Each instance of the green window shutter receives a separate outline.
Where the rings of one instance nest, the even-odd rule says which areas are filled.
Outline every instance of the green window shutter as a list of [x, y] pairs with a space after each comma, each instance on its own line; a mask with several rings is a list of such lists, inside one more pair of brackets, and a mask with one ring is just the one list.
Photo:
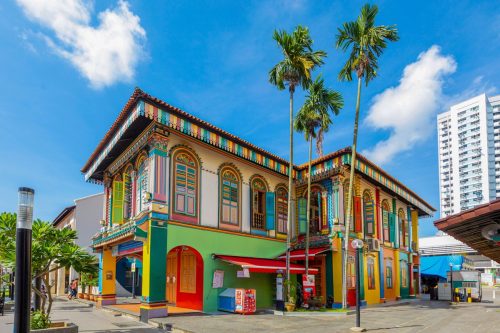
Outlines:
[[299, 234], [305, 234], [307, 229], [306, 230], [307, 224], [307, 200], [304, 198], [299, 198], [298, 203], [298, 211], [299, 219], [298, 217], [299, 223]]
[[395, 242], [396, 235], [395, 232], [395, 222], [396, 216], [394, 213], [390, 213], [389, 216], [390, 237], [390, 241], [393, 242]]
[[112, 207], [112, 223], [115, 224], [119, 224], [123, 222], [123, 182], [121, 181], [114, 181], [113, 184]]
[[274, 230], [275, 228], [275, 193], [273, 192], [267, 192], [266, 195], [266, 229], [269, 230]]
[[390, 221], [389, 214], [387, 211], [383, 210], [383, 233], [382, 237], [383, 241], [388, 242], [390, 242], [390, 232], [389, 234], [390, 226], [389, 228]]

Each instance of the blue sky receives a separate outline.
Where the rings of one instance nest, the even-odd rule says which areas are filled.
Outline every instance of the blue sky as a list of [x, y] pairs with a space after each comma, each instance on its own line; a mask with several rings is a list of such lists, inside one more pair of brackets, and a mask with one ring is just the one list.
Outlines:
[[[101, 191], [101, 186], [85, 183], [79, 171], [107, 130], [136, 86], [166, 101], [283, 157], [287, 157], [287, 138], [288, 94], [272, 87], [267, 80], [267, 72], [280, 58], [280, 53], [272, 39], [274, 28], [290, 30], [299, 24], [309, 26], [315, 48], [328, 51], [327, 63], [314, 74], [323, 74], [326, 84], [344, 94], [345, 106], [325, 140], [325, 153], [351, 144], [356, 85], [337, 81], [337, 73], [347, 57], [333, 48], [336, 29], [342, 22], [355, 19], [364, 1], [301, 1], [297, 0], [257, 1], [104, 1], [68, 0], [63, 6], [57, 1], [8, 0], [0, 3], [0, 41], [2, 45], [0, 85], [0, 151], [2, 158], [0, 165], [0, 211], [16, 211], [18, 186], [30, 186], [36, 189], [35, 216], [51, 220], [74, 199]], [[438, 204], [437, 149], [435, 130], [435, 116], [453, 102], [482, 92], [499, 93], [500, 12], [494, 1], [377, 1], [380, 9], [377, 24], [397, 24], [401, 40], [391, 44], [380, 60], [379, 75], [367, 88], [363, 87], [359, 147], [391, 173], [437, 208]], [[296, 135], [296, 162], [306, 162], [307, 148], [301, 136]], [[429, 235], [435, 232], [431, 218], [421, 222], [421, 235]], [[304, 94], [299, 90], [295, 104], [300, 107]]]

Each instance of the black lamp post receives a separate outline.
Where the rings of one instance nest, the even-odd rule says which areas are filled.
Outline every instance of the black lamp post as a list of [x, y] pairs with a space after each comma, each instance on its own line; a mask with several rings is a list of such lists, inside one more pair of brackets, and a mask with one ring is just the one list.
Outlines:
[[34, 190], [30, 188], [22, 187], [18, 190], [19, 197], [16, 234], [16, 260], [15, 283], [15, 294], [14, 333], [26, 333], [30, 331], [30, 319], [31, 281], [31, 256], [32, 234], [33, 208]]
[[356, 250], [355, 260], [356, 280], [356, 326], [350, 329], [352, 330], [350, 331], [361, 332], [367, 331], [361, 327], [360, 322], [360, 305], [361, 301], [360, 292], [361, 288], [360, 283], [361, 283], [360, 274], [361, 276], [360, 260], [361, 252], [364, 245], [363, 241], [360, 239], [354, 239], [351, 243], [352, 247]]

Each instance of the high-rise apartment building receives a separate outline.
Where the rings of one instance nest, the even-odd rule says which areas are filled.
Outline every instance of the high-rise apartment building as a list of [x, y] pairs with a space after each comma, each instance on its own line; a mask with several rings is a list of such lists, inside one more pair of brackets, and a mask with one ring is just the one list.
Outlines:
[[494, 199], [500, 196], [500, 96], [488, 97], [485, 93], [452, 106], [449, 111], [439, 114], [437, 118], [438, 136], [439, 164], [440, 207], [441, 217], [458, 213]]

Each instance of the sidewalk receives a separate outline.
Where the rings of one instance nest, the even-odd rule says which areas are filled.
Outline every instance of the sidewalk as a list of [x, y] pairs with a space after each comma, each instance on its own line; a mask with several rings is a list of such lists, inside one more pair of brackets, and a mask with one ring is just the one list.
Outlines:
[[[75, 301], [69, 301], [62, 298], [57, 298], [53, 304], [53, 309], [51, 317], [52, 321], [69, 321], [79, 326], [79, 332], [90, 333], [156, 333], [165, 332], [151, 326], [140, 322], [136, 320], [119, 315], [114, 315], [112, 312], [95, 309], [94, 305]], [[13, 332], [14, 314], [10, 311], [5, 313], [5, 316], [0, 316], [0, 332], [3, 333]]]

